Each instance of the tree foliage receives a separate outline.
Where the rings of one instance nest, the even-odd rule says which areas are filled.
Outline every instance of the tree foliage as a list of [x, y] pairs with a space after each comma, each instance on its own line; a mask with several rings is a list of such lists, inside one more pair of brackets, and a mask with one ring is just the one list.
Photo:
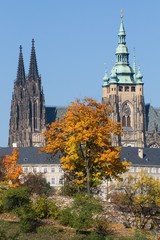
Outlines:
[[[112, 200], [120, 209], [124, 214], [129, 212], [132, 216], [134, 220], [135, 225], [139, 228], [145, 228], [148, 223], [151, 227], [155, 225], [158, 218], [160, 218], [160, 187], [159, 180], [147, 175], [143, 172], [140, 173], [135, 175], [130, 175], [117, 185], [116, 192], [115, 191], [112, 195]], [[129, 225], [130, 216], [127, 220]]]
[[50, 186], [49, 182], [48, 184], [42, 173], [29, 173], [24, 175], [23, 176], [23, 186], [26, 186], [28, 188], [28, 192], [31, 194], [45, 195], [49, 195], [51, 192], [52, 194], [54, 189], [50, 187]]
[[24, 188], [21, 187], [17, 188], [9, 188], [7, 191], [6, 189], [3, 198], [3, 204], [4, 210], [9, 211], [17, 211], [22, 207], [28, 205], [30, 202], [29, 194], [27, 188]]
[[100, 200], [101, 199], [95, 198], [91, 195], [87, 195], [83, 194], [80, 193], [80, 194], [75, 195], [73, 202], [71, 206], [71, 207], [66, 208], [62, 209], [60, 216], [60, 222], [65, 225], [68, 225], [79, 230], [85, 230], [94, 226], [97, 219], [96, 218], [97, 214], [103, 213], [102, 212], [102, 208], [103, 210]]
[[103, 103], [99, 103], [91, 98], [85, 98], [83, 101], [77, 100], [70, 105], [67, 110], [65, 116], [50, 125], [48, 130], [45, 132], [46, 142], [46, 146], [42, 149], [47, 152], [55, 154], [58, 152], [62, 153], [61, 161], [62, 167], [70, 183], [76, 184], [80, 189], [86, 189], [90, 193], [90, 189], [100, 184], [102, 180], [117, 178], [122, 173], [126, 171], [126, 164], [120, 162], [120, 148], [112, 146], [112, 139], [114, 136], [119, 137], [121, 134], [121, 127], [120, 123], [112, 122], [110, 116], [112, 110]]
[[8, 181], [6, 182], [12, 187], [18, 187], [20, 184], [20, 175], [22, 174], [22, 170], [21, 166], [17, 163], [17, 161], [19, 157], [19, 153], [18, 149], [14, 149], [12, 153], [12, 155], [6, 155], [3, 161], [4, 173], [4, 179]]

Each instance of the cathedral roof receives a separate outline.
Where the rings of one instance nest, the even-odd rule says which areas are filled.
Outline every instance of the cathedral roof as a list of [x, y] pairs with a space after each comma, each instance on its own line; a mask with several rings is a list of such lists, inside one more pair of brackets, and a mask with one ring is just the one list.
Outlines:
[[60, 118], [66, 113], [67, 107], [46, 107], [46, 120], [47, 124], [49, 124], [56, 121], [56, 120]]
[[160, 132], [160, 108], [155, 108], [149, 104], [145, 105], [146, 123], [146, 131], [151, 132], [156, 131]]

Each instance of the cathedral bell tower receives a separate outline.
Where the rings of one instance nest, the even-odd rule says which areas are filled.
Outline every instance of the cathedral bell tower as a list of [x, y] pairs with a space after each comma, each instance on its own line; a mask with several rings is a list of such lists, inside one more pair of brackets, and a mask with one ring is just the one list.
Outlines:
[[135, 58], [133, 69], [129, 63], [129, 54], [128, 49], [126, 45], [126, 35], [123, 22], [123, 17], [121, 13], [121, 18], [120, 27], [118, 35], [118, 46], [116, 50], [116, 61], [111, 71], [110, 77], [109, 78], [106, 71], [103, 79], [103, 83], [102, 90], [103, 90], [102, 97], [102, 101], [110, 105], [113, 110], [111, 116], [113, 121], [121, 122], [122, 126], [122, 130], [123, 134], [119, 140], [113, 138], [113, 144], [116, 145], [128, 146], [139, 147], [144, 147], [145, 143], [145, 132], [144, 109], [144, 101], [142, 75], [139, 68], [137, 73], [136, 70]]
[[44, 145], [44, 140], [43, 133], [45, 130], [46, 123], [45, 118], [45, 103], [43, 91], [41, 84], [41, 78], [38, 72], [37, 62], [36, 57], [34, 42], [32, 39], [32, 44], [30, 61], [29, 72], [28, 76], [25, 75], [24, 63], [23, 60], [22, 47], [20, 46], [19, 60], [18, 64], [17, 77], [14, 83], [14, 89], [12, 97], [10, 118], [9, 139], [9, 146], [11, 147], [15, 146], [19, 147], [42, 146]]

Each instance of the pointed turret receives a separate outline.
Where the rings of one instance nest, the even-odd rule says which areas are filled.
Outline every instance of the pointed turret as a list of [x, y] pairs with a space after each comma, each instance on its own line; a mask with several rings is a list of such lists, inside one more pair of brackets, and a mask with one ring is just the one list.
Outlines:
[[126, 42], [125, 39], [126, 35], [123, 23], [123, 19], [122, 12], [121, 13], [121, 18], [120, 27], [118, 35], [119, 39], [118, 44], [118, 46], [116, 50], [116, 65], [120, 64], [120, 65], [124, 64], [122, 65], [129, 65], [128, 54], [129, 56], [128, 49], [126, 46]]
[[121, 19], [121, 20], [119, 32], [118, 34], [119, 38], [119, 43], [121, 43], [125, 44], [125, 37], [126, 35], [123, 23], [123, 15], [121, 10], [121, 17], [120, 15]]
[[34, 43], [34, 39], [32, 39], [32, 47], [31, 51], [30, 64], [28, 78], [30, 80], [37, 80], [35, 79], [39, 78], [37, 63], [36, 56], [35, 48]]
[[140, 69], [140, 65], [139, 64], [138, 71], [138, 72], [136, 76], [137, 82], [138, 83], [142, 83], [143, 74], [142, 76]]
[[17, 74], [16, 83], [21, 84], [23, 84], [25, 81], [25, 71], [23, 57], [22, 50], [22, 46], [20, 46], [20, 50], [19, 57], [18, 65]]
[[[123, 16], [121, 11], [120, 22], [120, 26], [118, 34], [118, 46], [116, 50], [116, 62], [111, 71], [111, 76], [112, 76], [116, 69], [117, 80], [114, 76], [114, 81], [116, 80], [119, 84], [123, 83], [123, 84], [127, 83], [130, 84], [134, 83], [134, 72], [132, 68], [129, 63], [129, 54], [128, 49], [126, 45], [126, 39], [125, 41], [126, 35], [126, 34], [123, 22]], [[113, 82], [113, 78], [112, 81], [110, 80], [112, 82]]]
[[103, 85], [102, 86], [104, 87], [108, 85], [109, 83], [109, 79], [107, 71], [107, 67], [105, 67], [105, 74], [103, 78]]

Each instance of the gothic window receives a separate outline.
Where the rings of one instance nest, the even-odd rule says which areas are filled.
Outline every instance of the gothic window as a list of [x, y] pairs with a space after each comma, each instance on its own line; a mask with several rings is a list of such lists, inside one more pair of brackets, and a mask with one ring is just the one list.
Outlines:
[[123, 91], [123, 86], [119, 86], [119, 90], [120, 92]]
[[125, 91], [128, 92], [129, 92], [129, 86], [125, 86]]
[[127, 116], [127, 126], [130, 127], [130, 116]]
[[123, 116], [122, 119], [122, 126], [125, 127], [126, 125], [126, 116]]
[[127, 103], [123, 106], [122, 111], [122, 115], [123, 113], [122, 118], [122, 126], [125, 127], [130, 127], [131, 125], [131, 120], [130, 116], [131, 112], [129, 105]]
[[35, 102], [34, 105], [34, 128], [36, 131], [38, 127], [37, 124], [37, 102]]
[[17, 129], [18, 131], [19, 125], [19, 106], [17, 104], [17, 120], [16, 118]]
[[133, 87], [135, 86], [131, 87], [131, 92], [135, 92], [135, 87]]

